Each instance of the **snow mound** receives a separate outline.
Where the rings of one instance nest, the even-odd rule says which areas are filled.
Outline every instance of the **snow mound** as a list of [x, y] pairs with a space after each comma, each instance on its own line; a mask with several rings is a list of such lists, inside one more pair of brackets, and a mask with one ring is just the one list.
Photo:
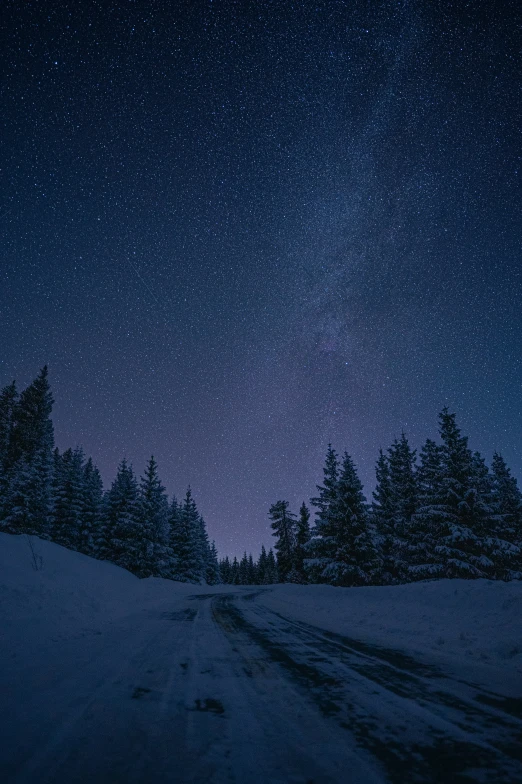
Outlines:
[[170, 597], [173, 599], [199, 592], [200, 587], [156, 578], [141, 580], [129, 572], [106, 561], [100, 561], [48, 541], [33, 537], [0, 533], [0, 614], [5, 640], [17, 651], [21, 644], [32, 647], [32, 643], [42, 644], [99, 633], [99, 627], [113, 622], [117, 619], [163, 602]]
[[396, 586], [351, 588], [324, 586], [281, 585], [261, 598], [263, 603], [285, 616], [294, 618], [349, 637], [392, 648], [406, 650], [423, 658], [453, 660], [456, 665], [481, 664], [522, 675], [522, 581], [508, 582], [484, 580], [443, 579]]

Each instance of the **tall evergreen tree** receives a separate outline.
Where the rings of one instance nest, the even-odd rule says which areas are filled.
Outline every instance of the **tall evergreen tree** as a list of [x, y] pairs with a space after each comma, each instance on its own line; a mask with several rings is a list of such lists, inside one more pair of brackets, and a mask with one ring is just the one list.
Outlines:
[[167, 495], [159, 477], [157, 463], [152, 455], [140, 483], [140, 498], [138, 515], [141, 528], [139, 538], [140, 545], [139, 572], [139, 577], [160, 576], [170, 576], [170, 563], [168, 547], [168, 537], [169, 533], [168, 522], [169, 511]]
[[202, 554], [201, 541], [201, 524], [196, 505], [189, 486], [184, 501], [179, 510], [178, 521], [176, 527], [171, 529], [171, 541], [175, 559], [175, 566], [174, 579], [184, 582], [199, 583], [205, 578], [205, 562]]
[[3, 511], [3, 525], [6, 530], [13, 533], [25, 533], [47, 536], [49, 531], [51, 503], [50, 499], [53, 463], [54, 434], [51, 416], [53, 402], [48, 379], [48, 370], [45, 366], [34, 381], [23, 391], [12, 412], [12, 423], [8, 449], [7, 462], [8, 467], [5, 477]]
[[101, 522], [103, 491], [103, 483], [99, 470], [94, 464], [90, 456], [84, 466], [83, 475], [83, 509], [82, 528], [80, 534], [79, 548], [81, 552], [91, 555], [95, 555], [95, 541], [98, 535]]
[[418, 580], [442, 576], [442, 566], [436, 553], [437, 537], [438, 504], [440, 503], [443, 472], [442, 455], [441, 447], [432, 440], [428, 438], [420, 453], [420, 465], [417, 471], [418, 495], [418, 507], [407, 527], [405, 556], [407, 563], [407, 580]]
[[225, 556], [219, 563], [219, 570], [222, 582], [225, 584], [231, 584], [232, 578], [231, 569], [232, 569], [229, 557]]
[[236, 556], [234, 556], [231, 566], [230, 580], [230, 584], [237, 585], [241, 584], [240, 581], [240, 566]]
[[124, 458], [118, 467], [117, 474], [109, 490], [102, 501], [101, 518], [99, 525], [94, 529], [92, 538], [94, 555], [101, 559], [110, 561], [139, 575], [141, 568], [141, 557], [143, 548], [141, 539], [142, 531], [141, 522], [139, 518], [139, 487], [132, 468]]
[[304, 501], [300, 508], [296, 526], [294, 566], [295, 576], [293, 582], [306, 583], [307, 577], [304, 562], [308, 555], [306, 549], [311, 536], [310, 529], [310, 512]]
[[[492, 503], [497, 535], [522, 549], [522, 494], [517, 484], [517, 480], [512, 475], [502, 455], [495, 452], [493, 456], [492, 467]], [[519, 568], [522, 569], [522, 562]]]
[[268, 567], [267, 558], [267, 554], [264, 545], [262, 545], [260, 554], [257, 565], [257, 572], [259, 584], [267, 584], [267, 571]]
[[382, 556], [382, 565], [381, 580], [385, 583], [396, 583], [404, 581], [407, 575], [406, 552], [406, 540], [407, 532], [418, 503], [418, 489], [415, 468], [415, 451], [410, 448], [407, 438], [403, 432], [399, 441], [397, 438], [389, 449], [387, 459], [381, 452], [377, 465], [377, 487], [374, 494], [373, 515], [378, 535], [377, 540]]
[[343, 457], [342, 469], [338, 480], [335, 498], [331, 506], [327, 522], [319, 531], [318, 553], [321, 560], [321, 579], [330, 584], [342, 586], [352, 586], [369, 584], [375, 582], [380, 564], [370, 531], [368, 514], [361, 484], [350, 456], [346, 452]]
[[205, 578], [208, 585], [217, 585], [224, 581], [221, 577], [217, 549], [214, 541], [212, 541], [209, 547], [209, 555], [207, 565]]
[[3, 388], [0, 392], [0, 479], [9, 468], [10, 446], [12, 442], [13, 432], [15, 420], [15, 414], [18, 397], [15, 381]]
[[265, 577], [265, 584], [275, 584], [281, 582], [277, 563], [276, 558], [272, 549], [270, 549], [267, 555], [267, 559]]
[[287, 501], [278, 501], [270, 507], [269, 512], [273, 534], [276, 538], [275, 549], [277, 553], [277, 564], [280, 581], [285, 582], [294, 565], [295, 549], [295, 515], [287, 509], [289, 505]]
[[52, 510], [49, 536], [53, 541], [70, 549], [79, 550], [84, 526], [85, 506], [84, 479], [84, 456], [81, 447], [74, 450], [69, 448], [61, 456], [56, 449], [54, 456], [54, 472], [52, 490]]

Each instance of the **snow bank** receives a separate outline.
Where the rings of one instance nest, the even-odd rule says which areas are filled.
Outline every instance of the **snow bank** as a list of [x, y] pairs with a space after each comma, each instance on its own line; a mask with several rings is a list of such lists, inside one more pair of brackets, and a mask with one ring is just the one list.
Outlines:
[[[113, 623], [117, 619], [163, 602], [169, 598], [178, 599], [202, 590], [199, 586], [183, 584], [155, 578], [140, 580], [129, 572], [110, 563], [97, 560], [36, 537], [19, 536], [0, 533], [0, 616], [5, 644], [15, 650], [26, 647], [81, 637], [99, 633], [100, 626]], [[34, 559], [30, 544], [35, 554]]]
[[405, 650], [432, 661], [439, 659], [450, 660], [461, 669], [468, 664], [484, 665], [516, 675], [519, 683], [522, 675], [522, 581], [506, 582], [483, 580], [445, 579], [397, 586], [344, 589], [326, 586], [281, 585], [259, 597], [263, 604], [287, 617], [294, 618], [346, 636], [388, 647]]

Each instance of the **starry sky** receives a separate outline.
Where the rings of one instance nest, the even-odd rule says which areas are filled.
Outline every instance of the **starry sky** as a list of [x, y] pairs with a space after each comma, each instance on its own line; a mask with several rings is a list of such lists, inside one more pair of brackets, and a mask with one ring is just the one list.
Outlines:
[[141, 472], [153, 452], [168, 490], [181, 496], [189, 482], [220, 552], [235, 555], [270, 543], [268, 505], [287, 498], [294, 509], [316, 491], [328, 442], [351, 453], [370, 496], [377, 453], [404, 430], [415, 447], [436, 434], [438, 410], [448, 404], [474, 447], [490, 458], [494, 449], [501, 451], [517, 477], [522, 479], [522, 286], [520, 196], [520, 48], [522, 16], [519, 3], [388, 0], [193, 0], [5, 1], [2, 16], [1, 142], [0, 385], [16, 379], [23, 388], [47, 362], [56, 401], [53, 418], [59, 448], [83, 444], [109, 484], [123, 455]]

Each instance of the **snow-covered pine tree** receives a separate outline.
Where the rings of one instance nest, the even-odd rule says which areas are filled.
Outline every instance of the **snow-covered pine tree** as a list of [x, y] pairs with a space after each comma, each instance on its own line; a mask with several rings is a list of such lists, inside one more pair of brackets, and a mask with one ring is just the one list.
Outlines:
[[456, 424], [455, 416], [445, 407], [439, 416], [439, 430], [442, 443], [439, 447], [429, 441], [421, 454], [421, 466], [419, 470], [419, 508], [412, 518], [408, 533], [409, 576], [414, 579], [434, 577], [455, 577], [474, 578], [487, 576], [492, 567], [491, 561], [483, 552], [485, 545], [483, 539], [484, 521], [487, 516], [487, 503], [480, 491], [472, 456], [467, 441]]
[[189, 486], [183, 503], [179, 508], [178, 520], [176, 526], [171, 526], [171, 544], [175, 559], [175, 568], [173, 579], [183, 582], [194, 583], [201, 583], [205, 576], [205, 562], [202, 556], [201, 543], [201, 530], [200, 517]]
[[418, 488], [418, 507], [405, 531], [406, 545], [405, 549], [406, 569], [406, 580], [413, 581], [438, 577], [442, 575], [442, 566], [439, 558], [436, 553], [438, 512], [437, 508], [441, 500], [441, 493], [443, 473], [442, 456], [442, 448], [431, 439], [427, 439], [420, 453], [420, 464], [416, 473]]
[[503, 457], [495, 451], [493, 456], [492, 467], [492, 498], [493, 516], [496, 534], [501, 539], [509, 542], [516, 547], [518, 551], [515, 561], [511, 565], [512, 574], [507, 576], [522, 579], [522, 494]]
[[52, 487], [52, 497], [49, 538], [56, 543], [73, 550], [79, 550], [84, 526], [85, 505], [84, 484], [84, 455], [81, 447], [74, 450], [69, 448], [61, 455], [55, 449], [54, 458], [54, 471]]
[[253, 585], [257, 584], [257, 570], [256, 565], [254, 562], [252, 554], [250, 552], [248, 559], [248, 584]]
[[219, 571], [221, 578], [222, 583], [227, 584], [231, 584], [231, 565], [229, 557], [225, 556], [219, 563]]
[[89, 555], [95, 555], [94, 543], [98, 534], [98, 528], [101, 523], [101, 519], [103, 492], [103, 483], [99, 470], [94, 464], [91, 457], [89, 457], [83, 469], [83, 509], [82, 528], [80, 533], [79, 548], [80, 551]]
[[138, 544], [140, 549], [138, 576], [143, 577], [157, 576], [168, 577], [170, 564], [168, 545], [169, 526], [168, 525], [169, 511], [167, 495], [159, 477], [157, 463], [152, 455], [140, 483], [140, 492], [138, 514], [140, 529]]
[[388, 574], [390, 583], [399, 583], [407, 579], [406, 547], [406, 536], [412, 517], [416, 510], [418, 503], [418, 490], [415, 459], [416, 452], [410, 448], [408, 441], [403, 432], [401, 438], [395, 441], [388, 451], [389, 485], [388, 518], [388, 525], [383, 544], [383, 573]]
[[316, 519], [312, 529], [310, 539], [306, 546], [306, 556], [304, 560], [304, 565], [308, 580], [312, 582], [322, 582], [322, 572], [328, 561], [334, 548], [334, 543], [330, 541], [330, 521], [331, 511], [336, 498], [339, 473], [339, 461], [337, 455], [329, 443], [323, 470], [323, 485], [317, 485], [319, 495], [311, 499], [311, 504], [317, 508]]
[[283, 582], [285, 582], [294, 565], [295, 549], [295, 515], [288, 510], [289, 504], [287, 501], [278, 501], [270, 507], [269, 512], [273, 534], [276, 539], [275, 549], [277, 554], [277, 564], [279, 579]]
[[221, 577], [217, 549], [214, 541], [211, 541], [209, 548], [209, 555], [207, 563], [205, 579], [208, 585], [217, 585], [224, 582]]
[[264, 545], [262, 545], [260, 555], [257, 564], [256, 568], [257, 574], [257, 579], [259, 584], [267, 584], [267, 570], [268, 566], [267, 561], [267, 554]]
[[[3, 476], [7, 473], [9, 468], [10, 448], [12, 441], [12, 436], [14, 425], [14, 419], [18, 396], [15, 381], [4, 387], [0, 392], [0, 494], [6, 493], [2, 482]], [[2, 495], [0, 495], [0, 511], [1, 509], [1, 501]]]
[[395, 580], [392, 573], [391, 562], [391, 552], [393, 541], [393, 509], [389, 462], [388, 457], [380, 448], [375, 470], [376, 476], [376, 484], [373, 494], [373, 501], [371, 505], [371, 523], [373, 527], [375, 543], [382, 558], [382, 566], [380, 578], [380, 582], [384, 584], [392, 584]]
[[45, 366], [34, 381], [21, 394], [13, 409], [11, 433], [9, 442], [4, 489], [3, 516], [3, 528], [13, 533], [24, 533], [47, 536], [50, 522], [50, 500], [53, 464], [54, 433], [51, 418], [53, 400], [49, 384], [47, 367]]
[[479, 564], [485, 575], [492, 579], [499, 579], [508, 580], [518, 576], [519, 548], [505, 535], [508, 533], [500, 523], [502, 519], [496, 513], [494, 479], [480, 453], [475, 452], [472, 457], [472, 488], [468, 495], [468, 501], [470, 526], [479, 540], [480, 553]]
[[249, 585], [249, 580], [248, 557], [246, 551], [245, 551], [243, 556], [239, 564], [239, 579], [241, 585]]
[[348, 587], [370, 584], [376, 582], [380, 565], [380, 561], [371, 535], [368, 511], [361, 484], [351, 457], [345, 452], [337, 485], [336, 496], [331, 506], [328, 521], [328, 527], [323, 528], [328, 545], [325, 549], [321, 579], [330, 584]]
[[265, 584], [275, 584], [280, 582], [280, 578], [278, 569], [278, 565], [273, 551], [271, 547], [267, 555], [267, 563], [265, 577]]
[[440, 435], [442, 442], [441, 452], [443, 472], [441, 486], [441, 502], [436, 509], [437, 517], [436, 552], [441, 559], [444, 576], [474, 578], [487, 576], [490, 566], [486, 561], [482, 552], [481, 531], [482, 518], [487, 513], [483, 506], [483, 501], [478, 491], [471, 453], [468, 447], [467, 437], [463, 437], [456, 423], [456, 416], [444, 408], [440, 415]]
[[203, 579], [205, 579], [211, 558], [211, 552], [210, 545], [206, 528], [206, 524], [202, 516], [200, 514], [199, 516], [200, 549], [203, 566]]
[[236, 556], [234, 556], [231, 566], [230, 580], [230, 584], [237, 585], [241, 584], [240, 581], [240, 568], [239, 563]]
[[307, 576], [304, 564], [304, 561], [307, 556], [307, 545], [310, 539], [310, 512], [304, 501], [299, 510], [299, 516], [296, 524], [294, 565], [295, 577], [293, 577], [292, 582], [307, 583]]
[[110, 488], [102, 500], [101, 517], [100, 523], [96, 526], [93, 532], [93, 553], [97, 558], [110, 561], [136, 574], [140, 574], [142, 546], [141, 538], [142, 530], [139, 518], [139, 487], [132, 468], [124, 458], [118, 467], [116, 476]]

